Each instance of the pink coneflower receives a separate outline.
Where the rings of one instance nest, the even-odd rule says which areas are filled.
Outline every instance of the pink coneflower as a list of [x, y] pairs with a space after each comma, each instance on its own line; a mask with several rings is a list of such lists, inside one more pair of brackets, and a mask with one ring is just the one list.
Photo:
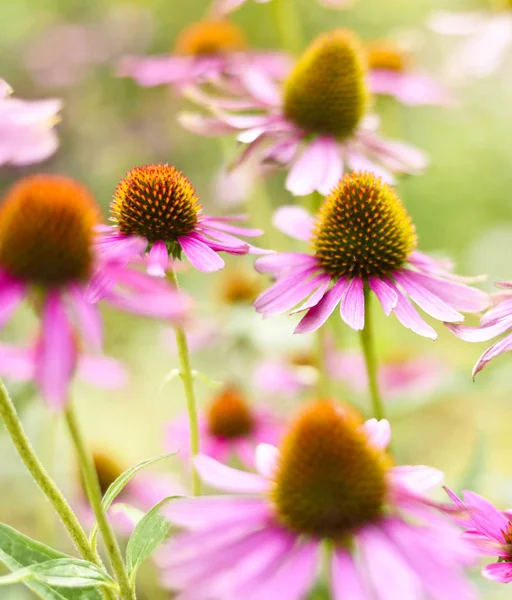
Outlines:
[[512, 282], [500, 282], [495, 285], [507, 290], [497, 295], [499, 299], [497, 305], [487, 311], [481, 319], [479, 327], [473, 327], [461, 325], [447, 325], [454, 334], [465, 341], [472, 342], [480, 342], [487, 341], [500, 335], [507, 333], [505, 337], [495, 343], [486, 350], [479, 358], [473, 369], [473, 377], [479, 372], [492, 360], [504, 352], [512, 350]]
[[447, 75], [452, 81], [486, 77], [499, 69], [510, 54], [510, 49], [512, 45], [512, 6], [509, 0], [494, 0], [494, 6], [489, 10], [462, 13], [440, 12], [433, 14], [429, 21], [430, 28], [443, 35], [459, 37], [463, 40], [458, 47], [452, 50], [446, 66]]
[[[232, 458], [237, 459], [247, 466], [254, 466], [256, 446], [260, 443], [277, 443], [282, 428], [280, 420], [266, 409], [252, 407], [238, 387], [228, 386], [216, 395], [208, 407], [204, 416], [200, 417], [199, 426], [201, 453], [222, 462], [227, 462]], [[188, 449], [190, 445], [189, 425], [187, 419], [179, 419], [168, 426], [166, 436], [166, 445], [171, 452], [179, 449], [181, 456], [189, 457]]]
[[173, 54], [146, 57], [126, 57], [122, 62], [119, 69], [119, 75], [133, 78], [139, 85], [148, 86], [171, 84], [179, 91], [187, 87], [210, 82], [217, 82], [222, 79], [249, 82], [263, 73], [271, 77], [281, 77], [289, 67], [289, 59], [283, 53], [257, 52], [248, 50], [244, 32], [234, 23], [224, 18], [212, 18], [196, 22], [187, 27], [179, 36]]
[[393, 313], [404, 326], [425, 337], [436, 339], [437, 335], [434, 329], [422, 319], [411, 303], [409, 298], [433, 318], [447, 322], [462, 322], [465, 317], [458, 311], [475, 312], [484, 309], [489, 303], [488, 295], [481, 291], [460, 283], [459, 278], [448, 270], [445, 262], [437, 261], [416, 250], [417, 240], [414, 225], [394, 190], [371, 173], [358, 172], [346, 175], [326, 199], [315, 219], [300, 207], [283, 207], [276, 214], [275, 223], [283, 232], [310, 243], [314, 253], [279, 253], [256, 260], [256, 270], [272, 274], [276, 279], [276, 283], [260, 295], [255, 304], [257, 311], [267, 316], [283, 313], [302, 303], [294, 312], [308, 311], [296, 328], [295, 333], [306, 333], [319, 329], [339, 304], [342, 319], [355, 330], [363, 330], [365, 323], [365, 307], [371, 291], [376, 295], [386, 315]]
[[329, 581], [332, 598], [352, 600], [412, 598], [429, 597], [437, 600], [453, 598], [474, 598], [473, 593], [461, 570], [468, 560], [468, 551], [453, 525], [440, 514], [435, 504], [424, 496], [425, 492], [438, 485], [443, 476], [440, 472], [425, 466], [394, 466], [385, 451], [390, 438], [389, 422], [372, 420], [364, 424], [347, 410], [329, 401], [321, 401], [306, 407], [292, 424], [279, 448], [264, 444], [257, 448], [257, 474], [234, 470], [202, 454], [194, 461], [203, 480], [215, 488], [241, 495], [215, 496], [177, 501], [168, 507], [168, 515], [172, 522], [188, 530], [171, 541], [159, 560], [167, 586], [183, 592], [183, 597], [218, 599], [231, 598], [297, 600], [305, 598], [318, 579], [322, 555], [328, 559]]
[[386, 141], [375, 134], [376, 118], [367, 114], [368, 98], [364, 51], [351, 31], [338, 30], [319, 36], [304, 52], [287, 78], [282, 89], [268, 78], [260, 77], [245, 94], [217, 98], [205, 94], [194, 97], [213, 111], [213, 116], [186, 113], [181, 116], [182, 125], [194, 132], [206, 135], [239, 132], [238, 140], [247, 145], [236, 163], [241, 164], [251, 156], [258, 155], [260, 163], [284, 166], [289, 169], [285, 187], [295, 195], [307, 195], [314, 191], [326, 194], [336, 185], [345, 170], [362, 169], [376, 172], [390, 182], [392, 173], [417, 173], [422, 171], [427, 163], [424, 153], [397, 141]]
[[480, 555], [498, 557], [498, 562], [490, 564], [483, 568], [482, 575], [488, 579], [501, 583], [508, 583], [512, 581], [512, 516], [510, 511], [501, 512], [487, 500], [475, 493], [467, 490], [463, 491], [463, 500], [447, 488], [448, 494], [457, 507], [461, 509], [462, 516], [457, 517], [456, 521], [465, 528], [463, 537]]
[[217, 253], [221, 251], [236, 255], [265, 252], [239, 239], [234, 235], [257, 236], [263, 232], [257, 229], [249, 229], [229, 224], [230, 221], [242, 221], [245, 217], [212, 217], [204, 215], [196, 192], [188, 179], [175, 167], [167, 165], [151, 165], [133, 168], [118, 184], [111, 206], [111, 219], [115, 224], [111, 227], [102, 227], [100, 234], [100, 250], [125, 261], [137, 259], [143, 253], [146, 258], [148, 273], [163, 278], [169, 266], [169, 258], [180, 258], [182, 252], [197, 269], [204, 272], [218, 271], [224, 267], [224, 261]]
[[53, 408], [62, 408], [67, 400], [67, 392], [81, 352], [100, 353], [102, 344], [102, 325], [98, 308], [90, 303], [89, 287], [94, 280], [108, 280], [108, 289], [104, 294], [114, 305], [139, 314], [175, 320], [182, 319], [186, 306], [184, 300], [174, 289], [142, 273], [136, 272], [117, 262], [110, 262], [95, 253], [93, 228], [98, 222], [99, 210], [88, 190], [76, 181], [62, 176], [48, 175], [37, 175], [22, 179], [8, 191], [0, 210], [0, 328], [7, 322], [25, 298], [31, 302], [40, 319], [40, 331], [37, 337], [35, 360], [35, 378], [45, 399]]
[[446, 88], [432, 77], [416, 69], [411, 65], [412, 57], [408, 52], [396, 44], [383, 40], [368, 44], [366, 50], [368, 61], [370, 81], [369, 85], [372, 92], [377, 95], [387, 95], [392, 96], [402, 103], [409, 105], [453, 105], [453, 99]]
[[[185, 494], [185, 488], [168, 475], [153, 473], [139, 472], [129, 481], [111, 505], [109, 512], [109, 519], [118, 533], [124, 536], [129, 536], [137, 522], [137, 517], [141, 517], [158, 503], [167, 497]], [[108, 489], [125, 470], [117, 457], [111, 453], [97, 448], [92, 454], [93, 462], [97, 473], [102, 495], [106, 493]], [[95, 523], [94, 515], [88, 503], [81, 474], [78, 478], [80, 488], [75, 508], [83, 523], [90, 527]], [[136, 511], [131, 511], [132, 507]]]
[[0, 166], [8, 164], [19, 166], [37, 163], [46, 159], [57, 150], [59, 142], [54, 128], [58, 120], [57, 116], [61, 108], [61, 101], [56, 99], [38, 100], [27, 100], [11, 97], [11, 88], [5, 81], [0, 79]]

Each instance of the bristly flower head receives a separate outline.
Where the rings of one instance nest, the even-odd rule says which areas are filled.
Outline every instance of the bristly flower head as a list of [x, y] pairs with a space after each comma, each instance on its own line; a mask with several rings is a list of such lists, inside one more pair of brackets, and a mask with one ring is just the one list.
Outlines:
[[386, 40], [377, 40], [366, 45], [366, 53], [369, 69], [369, 85], [373, 93], [377, 95], [390, 95], [400, 102], [407, 105], [453, 105], [454, 101], [450, 93], [437, 81], [427, 74], [420, 71], [414, 66], [411, 53], [392, 41]]
[[[109, 281], [103, 295], [115, 305], [135, 313], [163, 318], [182, 319], [186, 307], [182, 298], [172, 289], [142, 274], [131, 271], [117, 260], [97, 255], [94, 245], [95, 235], [93, 229], [98, 222], [99, 210], [91, 194], [82, 184], [69, 178], [55, 175], [34, 175], [21, 180], [8, 191], [0, 210], [0, 326], [5, 325], [26, 296], [33, 299], [41, 322], [41, 328], [36, 338], [36, 343], [27, 349], [10, 351], [11, 365], [16, 357], [24, 360], [25, 372], [35, 379], [44, 397], [53, 407], [60, 408], [66, 403], [69, 385], [75, 371], [83, 365], [82, 354], [100, 354], [102, 345], [102, 323], [97, 307], [90, 303], [89, 288], [95, 280]], [[118, 290], [117, 281], [123, 287]]]
[[205, 135], [239, 132], [238, 141], [248, 145], [235, 164], [240, 164], [256, 153], [261, 164], [286, 166], [290, 168], [286, 183], [287, 189], [296, 195], [306, 195], [316, 190], [326, 195], [339, 180], [345, 169], [361, 169], [373, 171], [391, 181], [391, 172], [419, 173], [426, 165], [426, 159], [422, 152], [395, 141], [385, 141], [375, 135], [376, 119], [367, 113], [369, 102], [366, 72], [366, 59], [363, 47], [354, 34], [345, 30], [336, 30], [317, 37], [306, 49], [281, 86], [273, 79], [262, 77], [227, 91], [219, 86], [219, 94], [195, 94], [193, 99], [212, 112], [212, 116], [186, 113], [181, 116], [181, 123], [192, 131]]
[[[255, 449], [258, 443], [277, 443], [282, 427], [280, 419], [260, 407], [256, 408], [250, 405], [246, 396], [238, 386], [230, 385], [225, 387], [213, 397], [204, 414], [199, 418], [199, 428], [201, 436], [201, 452], [221, 462], [228, 462], [233, 456], [247, 466], [254, 467], [255, 455]], [[171, 451], [179, 450], [182, 457], [190, 458], [187, 452], [189, 445], [189, 426], [187, 418], [181, 418], [169, 424], [166, 435], [166, 446]]]
[[433, 328], [423, 320], [410, 303], [408, 296], [431, 317], [448, 322], [459, 322], [465, 318], [459, 311], [476, 312], [484, 309], [489, 303], [488, 294], [460, 283], [459, 278], [446, 269], [446, 263], [437, 262], [416, 250], [416, 233], [411, 220], [396, 194], [390, 187], [372, 173], [354, 172], [346, 175], [325, 200], [316, 218], [311, 217], [304, 209], [297, 207], [283, 207], [276, 212], [275, 223], [285, 233], [310, 243], [313, 254], [282, 253], [256, 260], [257, 271], [271, 273], [277, 281], [274, 285], [260, 295], [255, 304], [257, 311], [267, 316], [285, 312], [302, 303], [294, 312], [308, 311], [295, 330], [297, 334], [309, 332], [322, 326], [339, 303], [342, 319], [355, 330], [364, 329], [366, 304], [370, 290], [376, 295], [386, 315], [393, 312], [402, 324], [423, 336], [435, 339], [437, 335]]
[[[325, 399], [305, 407], [291, 424], [279, 448], [265, 444], [258, 446], [256, 456], [257, 474], [232, 469], [202, 454], [195, 458], [194, 463], [202, 479], [210, 486], [239, 495], [215, 496], [175, 501], [168, 511], [169, 518], [187, 531], [172, 540], [160, 559], [165, 582], [173, 589], [218, 600], [225, 598], [282, 598], [299, 600], [307, 596], [318, 576], [324, 541], [329, 541], [328, 571], [332, 597], [337, 599], [408, 598], [427, 596], [437, 600], [446, 600], [449, 594], [469, 600], [474, 595], [461, 570], [469, 558], [468, 550], [450, 522], [442, 517], [437, 506], [423, 494], [438, 485], [443, 477], [439, 471], [423, 466], [394, 466], [386, 451], [391, 435], [388, 422], [373, 419], [364, 423], [352, 411]], [[381, 596], [383, 585], [387, 591]]]
[[258, 52], [249, 50], [244, 32], [238, 25], [228, 19], [214, 17], [192, 23], [179, 34], [172, 54], [149, 57], [127, 57], [120, 63], [119, 75], [133, 78], [139, 85], [148, 86], [171, 84], [179, 91], [205, 83], [236, 79], [251, 81], [253, 77], [261, 73], [273, 78], [282, 78], [289, 68], [289, 58], [282, 53]]
[[118, 185], [111, 204], [111, 218], [114, 227], [101, 227], [100, 247], [103, 251], [128, 261], [139, 258], [142, 252], [147, 259], [148, 271], [151, 275], [163, 277], [169, 265], [169, 257], [179, 258], [182, 252], [197, 269], [206, 272], [215, 271], [224, 268], [224, 262], [216, 253], [222, 251], [237, 255], [266, 252], [241, 241], [233, 235], [258, 236], [263, 231], [229, 225], [229, 220], [240, 221], [246, 217], [210, 217], [202, 214], [202, 206], [190, 181], [173, 166], [157, 164], [131, 169]]

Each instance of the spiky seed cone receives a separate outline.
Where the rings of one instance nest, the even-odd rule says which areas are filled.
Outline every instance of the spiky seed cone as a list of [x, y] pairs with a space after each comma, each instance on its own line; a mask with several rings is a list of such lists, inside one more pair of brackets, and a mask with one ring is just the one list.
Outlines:
[[99, 222], [99, 212], [96, 202], [86, 187], [71, 178], [55, 175], [36, 175], [22, 178], [8, 191], [0, 208], [0, 267], [22, 280], [45, 287], [57, 287], [75, 281], [86, 280], [90, 273], [93, 259], [93, 226]]
[[222, 390], [214, 399], [209, 408], [208, 415], [209, 431], [216, 436], [228, 439], [232, 439], [245, 436], [252, 432], [254, 425], [254, 419], [250, 408], [243, 394], [237, 387], [229, 386]]
[[393, 189], [372, 173], [360, 172], [353, 172], [346, 175], [325, 200], [317, 216], [312, 243], [317, 258], [324, 271], [336, 277], [351, 276], [385, 276], [402, 267], [417, 244], [415, 228], [406, 210]]
[[284, 113], [286, 117], [300, 127], [312, 133], [333, 135], [341, 139], [349, 137], [353, 134], [365, 113], [368, 102], [368, 92], [365, 82], [366, 68], [363, 51], [358, 40], [350, 31], [337, 30], [319, 36], [304, 52], [286, 81], [284, 89]]
[[234, 23], [225, 19], [205, 19], [192, 24], [182, 31], [176, 43], [175, 49], [178, 54], [189, 55], [210, 55], [227, 54], [239, 51], [245, 50], [247, 46], [246, 38], [243, 31]]
[[138, 235], [146, 238], [149, 242], [162, 241], [169, 243], [175, 243], [178, 237], [192, 232], [197, 224], [202, 208], [194, 188], [188, 179], [177, 168], [167, 165], [158, 164], [132, 168], [118, 184], [111, 205], [111, 218], [121, 233], [129, 235]]
[[350, 411], [326, 400], [317, 402], [304, 408], [290, 428], [283, 441], [272, 496], [279, 519], [286, 527], [298, 533], [322, 538], [343, 539], [353, 530], [373, 521], [381, 516], [387, 488], [386, 479], [388, 460], [384, 454], [371, 446], [360, 429], [361, 422]]

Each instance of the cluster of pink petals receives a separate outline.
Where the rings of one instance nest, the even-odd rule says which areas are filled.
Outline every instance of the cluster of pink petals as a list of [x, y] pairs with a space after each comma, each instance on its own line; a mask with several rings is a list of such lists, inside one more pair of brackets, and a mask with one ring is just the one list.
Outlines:
[[454, 334], [465, 341], [472, 342], [481, 342], [486, 341], [508, 332], [506, 336], [489, 347], [479, 358], [473, 369], [473, 377], [487, 365], [492, 360], [504, 352], [512, 350], [512, 282], [500, 282], [495, 285], [505, 289], [506, 291], [498, 295], [500, 300], [497, 305], [486, 312], [482, 318], [478, 327], [473, 327], [461, 325], [447, 325]]
[[[264, 233], [259, 229], [252, 229], [231, 225], [229, 221], [243, 221], [247, 218], [243, 215], [226, 217], [213, 217], [201, 215], [194, 231], [186, 235], [179, 236], [177, 240], [185, 256], [195, 268], [203, 272], [212, 272], [222, 269], [225, 265], [224, 261], [217, 253], [222, 251], [232, 255], [259, 254], [264, 254], [268, 251], [255, 247], [234, 236], [256, 237]], [[164, 277], [171, 264], [165, 240], [160, 240], [153, 243], [150, 250], [146, 252], [148, 245], [147, 239], [133, 235], [122, 234], [113, 226], [101, 226], [98, 230], [99, 234], [98, 245], [100, 253], [125, 263], [137, 261], [141, 256], [145, 258], [148, 274], [158, 277]]]
[[207, 55], [160, 55], [149, 57], [126, 57], [122, 60], [118, 70], [118, 75], [122, 77], [130, 77], [138, 84], [145, 87], [149, 87], [161, 85], [171, 85], [179, 92], [185, 92], [189, 85], [193, 87], [207, 83], [218, 83], [224, 79], [238, 81], [244, 84], [250, 85], [253, 79], [264, 75], [272, 79], [283, 79], [290, 67], [290, 58], [283, 53], [259, 51], [261, 52], [243, 52], [223, 53]]
[[369, 85], [372, 92], [377, 95], [386, 95], [391, 96], [400, 102], [407, 105], [427, 105], [450, 106], [454, 105], [454, 100], [452, 96], [445, 86], [429, 75], [418, 71], [400, 71], [384, 69], [372, 69], [369, 74], [370, 80]]
[[[212, 8], [212, 13], [216, 16], [224, 16], [240, 8], [247, 0], [214, 0]], [[356, 0], [319, 0], [320, 4], [330, 8], [347, 8], [355, 3]], [[255, 0], [260, 3], [266, 3], [272, 0]]]
[[[256, 267], [259, 272], [272, 274], [276, 282], [258, 297], [255, 303], [256, 310], [266, 317], [286, 312], [299, 305], [292, 313], [307, 312], [296, 328], [295, 333], [308, 333], [321, 327], [339, 304], [341, 317], [354, 330], [363, 330], [365, 321], [364, 282], [361, 276], [336, 278], [324, 272], [314, 255], [295, 252], [285, 252], [264, 257], [256, 260]], [[368, 286], [377, 297], [387, 317], [393, 312], [401, 324], [422, 336], [432, 339], [437, 339], [437, 333], [419, 314], [410, 301], [412, 300], [431, 317], [446, 322], [460, 322], [465, 319], [459, 311], [476, 312], [483, 310], [489, 305], [489, 296], [481, 291], [461, 283], [460, 278], [450, 271], [446, 261], [437, 261], [418, 251], [413, 251], [406, 264], [387, 277], [368, 277]], [[303, 208], [289, 206], [281, 208], [275, 213], [274, 224], [285, 233], [303, 241], [311, 241], [314, 220]]]
[[54, 128], [57, 121], [57, 116], [61, 108], [61, 101], [56, 99], [38, 100], [24, 100], [10, 96], [12, 89], [5, 81], [0, 79], [0, 165], [13, 165], [20, 166], [33, 164], [44, 160], [53, 154], [58, 148], [58, 138]]
[[[17, 353], [11, 349], [10, 357], [19, 368], [21, 358], [25, 365], [20, 371], [33, 374], [43, 397], [52, 408], [60, 409], [67, 403], [69, 386], [83, 355], [98, 355], [102, 353], [103, 331], [102, 320], [96, 302], [102, 297], [118, 308], [140, 315], [181, 322], [188, 307], [188, 301], [173, 288], [143, 273], [128, 268], [126, 264], [102, 258], [97, 260], [94, 274], [88, 282], [72, 282], [64, 286], [46, 291], [40, 306], [40, 327], [35, 346], [23, 357], [23, 352]], [[33, 294], [30, 284], [14, 277], [0, 268], [0, 328], [7, 323], [24, 300]]]
[[[233, 457], [249, 468], [253, 468], [255, 464], [255, 447], [261, 443], [277, 444], [282, 430], [282, 423], [275, 415], [260, 407], [251, 410], [254, 423], [252, 431], [246, 435], [233, 438], [227, 438], [214, 434], [210, 429], [207, 418], [203, 415], [199, 419], [199, 426], [201, 453], [223, 463], [228, 463]], [[169, 424], [166, 430], [166, 446], [169, 452], [179, 451], [181, 457], [189, 459], [190, 437], [189, 419], [182, 417]]]
[[[201, 454], [193, 461], [204, 482], [218, 489], [239, 495], [214, 496], [176, 501], [169, 506], [167, 513], [172, 522], [187, 530], [170, 541], [159, 557], [165, 584], [183, 593], [178, 598], [213, 600], [229, 598], [299, 600], [305, 597], [319, 576], [322, 553], [322, 539], [300, 535], [285, 528], [279, 521], [269, 496], [280, 451], [273, 446], [264, 444], [257, 447], [256, 463], [258, 474], [233, 469]], [[423, 495], [442, 481], [442, 472], [423, 466], [396, 466], [388, 472], [388, 512], [379, 519], [353, 532], [350, 546], [334, 546], [329, 559], [329, 575], [332, 598], [336, 600], [395, 600], [399, 598], [422, 598], [426, 594], [435, 600], [470, 599], [475, 595], [461, 572], [469, 559], [468, 549], [453, 526], [439, 514], [435, 505]], [[385, 449], [390, 439], [389, 423], [372, 419], [363, 426], [372, 444]]]
[[512, 546], [510, 542], [512, 527], [512, 511], [501, 512], [487, 500], [472, 491], [464, 490], [462, 499], [450, 490], [446, 489], [448, 495], [462, 514], [456, 518], [457, 523], [466, 529], [462, 536], [479, 554], [498, 558], [499, 562], [487, 565], [482, 571], [482, 575], [488, 579], [501, 583], [510, 583], [512, 579]]
[[479, 12], [461, 13], [439, 12], [431, 16], [429, 23], [431, 29], [440, 34], [459, 37], [463, 40], [459, 46], [451, 51], [446, 67], [447, 75], [452, 81], [462, 81], [469, 78], [484, 78], [499, 69], [509, 55], [512, 44], [512, 11], [490, 12], [481, 11]]
[[237, 133], [237, 140], [246, 146], [235, 164], [242, 164], [251, 158], [256, 159], [261, 164], [285, 167], [289, 169], [285, 185], [287, 190], [298, 196], [307, 195], [315, 191], [325, 195], [337, 184], [345, 171], [362, 170], [373, 172], [388, 182], [393, 182], [393, 173], [419, 174], [426, 168], [428, 162], [425, 153], [398, 140], [384, 140], [375, 133], [379, 120], [373, 115], [368, 115], [350, 138], [341, 141], [330, 135], [317, 135], [313, 132], [302, 129], [286, 118], [282, 106], [282, 97], [279, 84], [263, 74], [253, 74], [249, 85], [241, 83], [241, 88], [230, 94], [216, 96], [199, 90], [194, 91], [193, 99], [212, 112], [210, 116], [197, 113], [183, 113], [180, 117], [181, 124], [190, 131], [201, 135], [214, 136]]

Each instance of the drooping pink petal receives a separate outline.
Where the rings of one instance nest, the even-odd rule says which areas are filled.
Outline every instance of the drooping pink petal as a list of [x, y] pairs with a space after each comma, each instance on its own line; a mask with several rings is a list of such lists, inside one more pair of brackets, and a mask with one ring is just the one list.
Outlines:
[[399, 72], [391, 70], [381, 69], [373, 69], [370, 74], [370, 88], [374, 94], [391, 95], [404, 104], [413, 105], [433, 105], [448, 106], [454, 104], [454, 100], [447, 90], [441, 84], [431, 77], [422, 73], [414, 72]]
[[423, 309], [426, 313], [435, 318], [447, 322], [459, 322], [464, 320], [463, 315], [454, 309], [425, 287], [407, 271], [398, 271], [394, 273], [394, 278], [409, 295], [418, 306]]
[[393, 311], [400, 323], [420, 335], [434, 340], [437, 339], [437, 332], [423, 320], [407, 298], [403, 295], [401, 291], [397, 288], [388, 279], [387, 283], [391, 285], [397, 295], [397, 303]]
[[21, 282], [19, 282], [6, 275], [0, 274], [0, 327], [2, 327], [12, 316], [24, 298], [26, 293], [26, 286]]
[[376, 295], [381, 305], [386, 316], [389, 316], [397, 304], [397, 294], [393, 287], [392, 287], [385, 281], [377, 277], [370, 277], [368, 281], [370, 288]]
[[317, 305], [310, 309], [296, 327], [295, 333], [308, 333], [317, 329], [322, 326], [333, 312], [340, 301], [349, 283], [349, 279], [343, 278], [337, 281], [332, 288], [326, 293], [321, 301]]
[[[202, 224], [206, 224], [211, 229], [248, 237], [256, 237], [263, 234], [263, 230], [256, 228], [250, 228], [234, 226], [224, 222], [224, 221], [214, 217], [203, 217], [200, 222]], [[228, 238], [234, 240], [235, 238]]]
[[508, 298], [503, 300], [496, 306], [487, 311], [482, 317], [480, 321], [480, 327], [485, 326], [493, 324], [493, 322], [497, 321], [512, 315], [512, 298]]
[[145, 58], [131, 57], [124, 58], [119, 66], [117, 74], [122, 77], [131, 77], [140, 85], [149, 87], [159, 85], [183, 82], [189, 80], [194, 66], [194, 57], [186, 56], [175, 56], [164, 55]]
[[265, 478], [270, 479], [274, 476], [279, 456], [279, 450], [273, 445], [265, 443], [260, 443], [256, 449], [256, 467], [259, 473]]
[[289, 271], [295, 270], [295, 268], [305, 268], [317, 264], [315, 257], [306, 253], [285, 252], [258, 258], [255, 262], [255, 268], [260, 273], [270, 273], [276, 275], [276, 276]]
[[504, 333], [512, 328], [512, 313], [510, 315], [502, 319], [481, 327], [474, 327], [457, 324], [446, 324], [447, 328], [458, 337], [464, 341], [473, 342], [478, 342], [487, 341]]
[[355, 331], [364, 329], [365, 319], [364, 284], [361, 277], [353, 277], [350, 281], [341, 300], [340, 313], [343, 320]]
[[391, 469], [389, 475], [393, 484], [406, 488], [412, 492], [419, 494], [423, 494], [439, 486], [443, 482], [444, 476], [443, 472], [434, 468], [421, 465], [415, 465], [413, 466], [396, 466]]
[[301, 155], [295, 161], [289, 171], [285, 184], [286, 189], [296, 196], [302, 196], [310, 194], [317, 190], [321, 182], [321, 176], [325, 167], [325, 157], [324, 142], [322, 138], [317, 138], [306, 145]]
[[347, 150], [347, 165], [351, 171], [366, 171], [371, 172], [382, 179], [382, 181], [388, 184], [393, 184], [395, 180], [393, 176], [388, 169], [381, 165], [376, 161], [369, 158], [354, 145], [350, 145]]
[[469, 512], [469, 516], [472, 524], [475, 529], [493, 539], [499, 542], [503, 542], [503, 531], [507, 531], [509, 525], [509, 521], [505, 515], [501, 512], [490, 502], [478, 494], [464, 489], [464, 505]]
[[365, 588], [357, 566], [349, 553], [341, 549], [336, 549], [332, 555], [330, 569], [331, 588], [333, 596], [333, 600], [368, 600], [368, 592]]
[[149, 275], [157, 277], [165, 277], [169, 261], [169, 254], [165, 242], [159, 240], [154, 243], [148, 254], [147, 259], [148, 262], [147, 271]]
[[203, 272], [211, 272], [221, 270], [225, 264], [223, 259], [213, 250], [206, 244], [199, 241], [188, 236], [179, 236], [178, 240], [185, 255], [195, 268]]
[[495, 358], [500, 354], [504, 352], [508, 351], [512, 349], [512, 334], [510, 334], [494, 344], [485, 351], [479, 358], [473, 369], [473, 377], [485, 367], [491, 360]]
[[501, 562], [488, 565], [482, 569], [482, 575], [487, 579], [500, 583], [510, 583], [512, 580], [512, 563], [508, 562]]
[[309, 241], [311, 237], [314, 224], [314, 218], [310, 215], [308, 211], [300, 206], [282, 206], [276, 210], [273, 216], [273, 225], [288, 236], [304, 241]]
[[178, 117], [179, 124], [186, 130], [192, 133], [203, 136], [214, 137], [230, 134], [238, 130], [237, 129], [213, 116], [206, 116], [199, 113], [187, 112], [182, 112]]
[[62, 409], [68, 400], [68, 389], [75, 369], [77, 358], [77, 352], [73, 332], [64, 308], [59, 292], [50, 292], [47, 297], [44, 305], [42, 317], [42, 330], [36, 353], [36, 378], [43, 396], [51, 408]]
[[101, 352], [103, 344], [103, 329], [101, 317], [97, 306], [87, 300], [86, 293], [82, 287], [74, 284], [70, 289], [72, 301], [72, 305], [76, 316], [77, 324], [80, 330], [82, 337], [92, 352]]
[[374, 418], [365, 422], [362, 427], [371, 445], [379, 449], [385, 449], [389, 444], [391, 440], [391, 428], [389, 422], [385, 419], [378, 420]]
[[256, 310], [266, 316], [286, 311], [299, 303], [309, 296], [309, 294], [321, 284], [322, 276], [318, 275], [309, 278], [316, 270], [316, 265], [301, 271], [296, 272], [279, 280], [273, 285], [258, 296], [254, 303]]
[[197, 455], [193, 460], [196, 468], [202, 480], [213, 487], [226, 491], [245, 493], [264, 493], [268, 490], [269, 482], [259, 475], [242, 471], [228, 467], [209, 457], [204, 455]]
[[297, 308], [293, 310], [290, 314], [295, 314], [309, 309], [317, 305], [321, 300], [324, 296], [332, 280], [331, 275], [320, 274], [315, 278], [318, 285], [317, 289], [310, 295], [308, 299]]

